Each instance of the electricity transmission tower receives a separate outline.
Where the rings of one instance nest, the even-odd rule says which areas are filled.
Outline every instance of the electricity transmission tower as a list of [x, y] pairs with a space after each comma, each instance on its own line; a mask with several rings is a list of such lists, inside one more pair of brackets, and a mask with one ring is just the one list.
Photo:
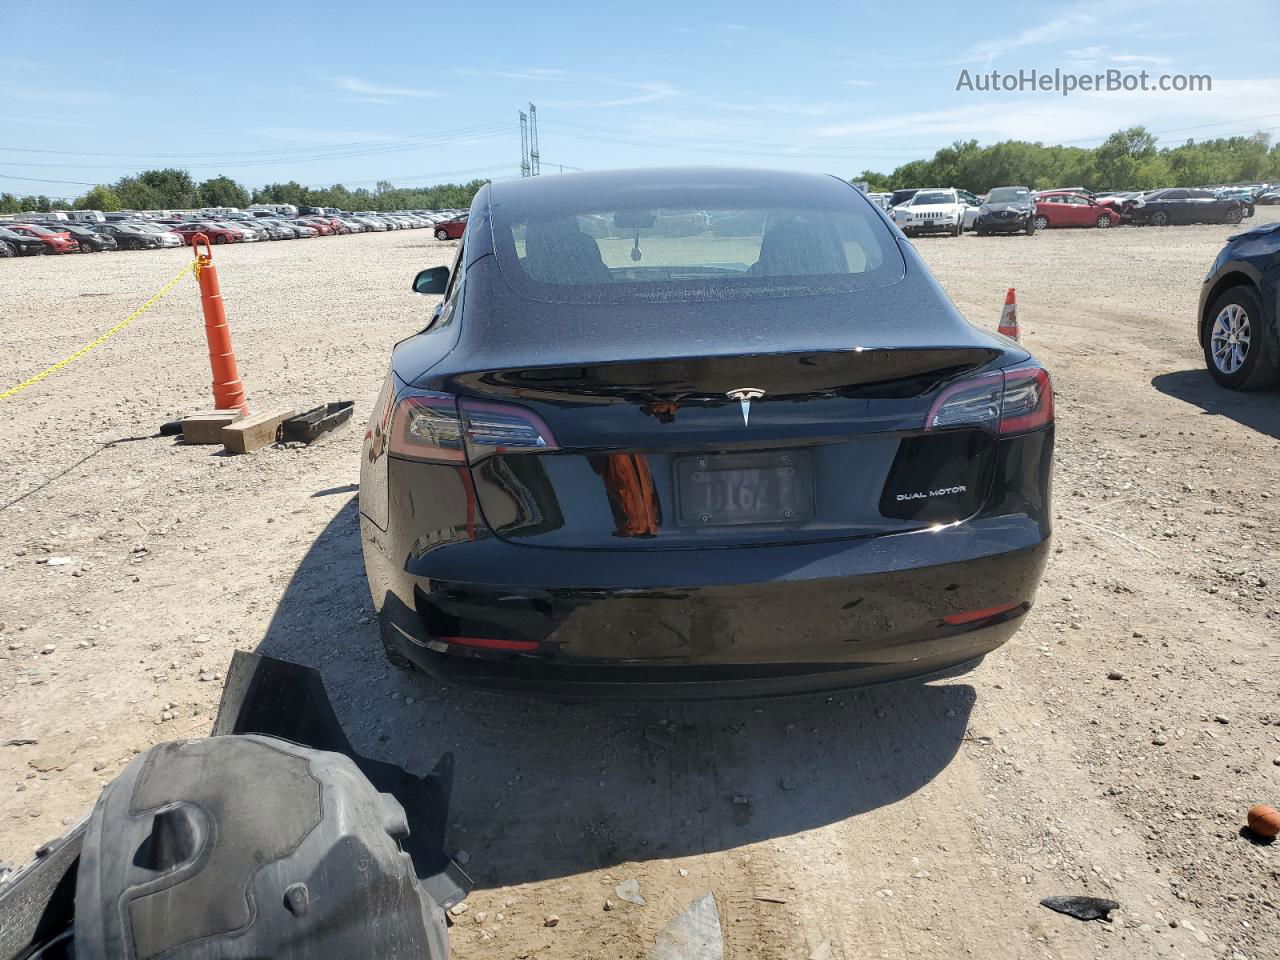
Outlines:
[[530, 176], [538, 176], [540, 172], [540, 157], [538, 141], [536, 106], [530, 102], [528, 115], [529, 125], [529, 162]]
[[518, 111], [519, 117], [521, 148], [520, 177], [528, 177], [531, 175], [528, 129], [528, 118], [524, 111]]

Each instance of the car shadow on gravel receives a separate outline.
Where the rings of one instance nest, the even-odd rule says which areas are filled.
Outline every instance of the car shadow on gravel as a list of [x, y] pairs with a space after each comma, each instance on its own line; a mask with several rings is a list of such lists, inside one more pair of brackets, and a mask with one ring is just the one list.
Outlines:
[[1207, 415], [1230, 418], [1245, 426], [1274, 438], [1280, 439], [1280, 395], [1274, 390], [1247, 392], [1232, 391], [1219, 386], [1204, 367], [1161, 374], [1152, 379], [1152, 385], [1161, 392], [1198, 407]]
[[713, 703], [568, 705], [457, 688], [394, 670], [385, 662], [372, 613], [361, 559], [356, 501], [352, 497], [313, 543], [282, 597], [258, 652], [315, 667], [356, 750], [424, 775], [446, 751], [455, 755], [456, 772], [449, 837], [450, 851], [466, 850], [469, 870], [479, 886], [508, 885], [574, 874], [610, 864], [696, 855], [797, 833], [891, 804], [924, 787], [952, 760], [965, 734], [976, 693], [966, 683], [905, 683], [827, 696]]

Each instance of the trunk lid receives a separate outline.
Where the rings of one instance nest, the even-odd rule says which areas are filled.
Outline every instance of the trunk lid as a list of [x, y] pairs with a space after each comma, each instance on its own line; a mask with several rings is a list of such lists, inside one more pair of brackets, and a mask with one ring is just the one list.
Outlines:
[[452, 374], [449, 392], [488, 403], [515, 404], [533, 413], [554, 436], [553, 450], [492, 452], [471, 459], [478, 503], [487, 523], [502, 538], [551, 547], [634, 549], [702, 547], [884, 535], [965, 518], [978, 511], [989, 487], [997, 440], [981, 429], [925, 432], [922, 426], [941, 387], [986, 365], [1002, 354], [995, 346], [945, 346], [666, 358], [552, 367], [516, 367]]

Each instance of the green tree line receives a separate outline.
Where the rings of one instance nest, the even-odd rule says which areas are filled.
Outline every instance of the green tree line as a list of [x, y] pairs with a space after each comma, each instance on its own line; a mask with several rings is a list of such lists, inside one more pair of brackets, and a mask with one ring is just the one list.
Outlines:
[[417, 188], [399, 188], [386, 181], [379, 182], [373, 190], [365, 188], [349, 189], [340, 184], [320, 189], [306, 187], [294, 181], [271, 183], [253, 190], [226, 176], [219, 176], [197, 183], [186, 170], [170, 168], [123, 177], [113, 183], [95, 186], [76, 199], [54, 198], [44, 195], [19, 196], [11, 193], [0, 193], [0, 213], [47, 212], [57, 209], [88, 209], [105, 211], [196, 208], [230, 206], [243, 208], [253, 203], [271, 203], [336, 207], [346, 210], [373, 210], [467, 208], [476, 193], [488, 181], [474, 180], [465, 184], [446, 184]]
[[976, 140], [958, 141], [936, 152], [932, 159], [910, 161], [887, 174], [867, 170], [853, 180], [868, 182], [873, 192], [932, 186], [953, 186], [982, 194], [1000, 185], [1025, 185], [1037, 190], [1058, 186], [1080, 186], [1093, 190], [1139, 191], [1161, 187], [1280, 181], [1280, 144], [1273, 145], [1265, 133], [1188, 142], [1178, 146], [1159, 148], [1155, 136], [1140, 125], [1113, 133], [1098, 148], [1055, 146], [1012, 140], [981, 147]]
[[[853, 179], [868, 182], [873, 192], [924, 186], [954, 186], [982, 194], [999, 185], [1026, 185], [1037, 190], [1057, 186], [1081, 186], [1094, 190], [1139, 190], [1167, 187], [1280, 180], [1280, 147], [1264, 134], [1185, 142], [1178, 146], [1159, 148], [1154, 134], [1139, 126], [1115, 132], [1096, 148], [1052, 145], [1013, 140], [982, 146], [976, 140], [958, 141], [937, 151], [932, 159], [911, 160], [887, 174], [868, 170]], [[467, 208], [485, 180], [407, 189], [381, 180], [372, 190], [335, 184], [326, 188], [306, 187], [292, 180], [251, 189], [224, 175], [197, 183], [185, 169], [150, 170], [95, 187], [74, 200], [0, 193], [0, 214], [59, 209], [189, 209], [208, 206], [244, 207], [252, 203], [287, 203], [361, 210]]]

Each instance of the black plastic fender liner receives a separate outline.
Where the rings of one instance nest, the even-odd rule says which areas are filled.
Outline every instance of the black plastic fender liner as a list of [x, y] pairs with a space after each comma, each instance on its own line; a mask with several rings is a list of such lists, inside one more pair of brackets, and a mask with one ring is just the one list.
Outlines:
[[77, 960], [229, 960], [345, 958], [447, 957], [444, 911], [418, 884], [410, 857], [399, 846], [409, 829], [398, 801], [374, 789], [349, 757], [254, 734], [162, 743], [139, 756], [102, 793], [85, 832], [76, 884], [75, 949]]
[[364, 757], [355, 752], [337, 719], [317, 670], [274, 658], [236, 651], [228, 668], [223, 693], [211, 735], [266, 734], [320, 750], [334, 751], [350, 758], [378, 791], [392, 795], [405, 810], [410, 835], [400, 845], [412, 858], [420, 884], [445, 910], [464, 899], [473, 887], [470, 877], [443, 852], [454, 769], [453, 754], [445, 753], [428, 776], [419, 778], [393, 764]]
[[36, 852], [36, 858], [0, 884], [0, 960], [87, 958], [186, 960], [285, 958], [445, 958], [447, 951], [444, 910], [466, 897], [472, 882], [443, 852], [454, 760], [446, 753], [427, 777], [413, 776], [395, 765], [358, 756], [342, 731], [316, 670], [267, 657], [235, 653], [211, 739], [164, 743], [139, 756], [104, 790], [91, 816]]

